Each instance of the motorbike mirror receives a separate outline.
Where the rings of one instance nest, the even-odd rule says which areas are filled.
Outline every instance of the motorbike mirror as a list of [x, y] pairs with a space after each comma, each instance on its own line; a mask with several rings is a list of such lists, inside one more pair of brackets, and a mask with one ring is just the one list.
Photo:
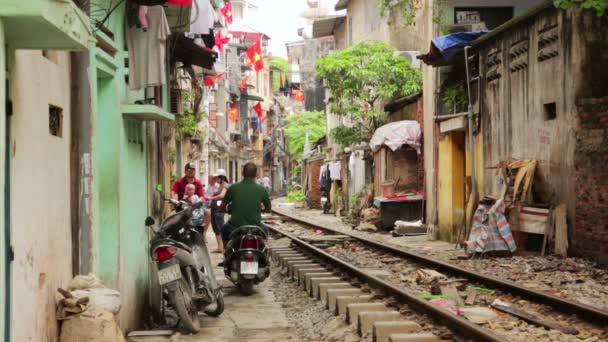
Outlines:
[[161, 192], [162, 194], [163, 190], [163, 185], [159, 183], [159, 184], [156, 185], [156, 190], [157, 192]]
[[145, 220], [145, 225], [147, 226], [151, 226], [155, 224], [155, 222], [154, 218], [153, 218], [149, 216]]

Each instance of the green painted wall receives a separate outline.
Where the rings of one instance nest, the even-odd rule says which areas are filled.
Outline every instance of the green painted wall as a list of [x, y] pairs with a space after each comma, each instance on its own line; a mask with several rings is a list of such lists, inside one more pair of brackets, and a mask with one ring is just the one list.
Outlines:
[[100, 52], [92, 48], [95, 53], [91, 53], [91, 76], [94, 81], [92, 93], [94, 98], [93, 136], [93, 205], [94, 209], [93, 230], [96, 234], [95, 251], [95, 263], [94, 267], [105, 284], [120, 290], [122, 299], [122, 307], [120, 315], [120, 324], [122, 329], [128, 331], [139, 327], [140, 319], [146, 299], [149, 269], [148, 244], [148, 234], [143, 223], [148, 213], [148, 202], [147, 161], [145, 133], [146, 125], [142, 121], [122, 118], [121, 105], [132, 103], [133, 99], [143, 99], [143, 92], [129, 92], [125, 79], [127, 71], [122, 57], [126, 55], [124, 32], [124, 4], [112, 14], [106, 25], [114, 34], [113, 43], [119, 50], [111, 61], [109, 69], [107, 62], [102, 66], [97, 56]]

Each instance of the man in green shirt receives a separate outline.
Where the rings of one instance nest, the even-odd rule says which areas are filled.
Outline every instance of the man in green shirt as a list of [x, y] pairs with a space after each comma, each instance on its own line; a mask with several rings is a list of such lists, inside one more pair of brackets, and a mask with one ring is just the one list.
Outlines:
[[230, 218], [227, 223], [223, 226], [221, 233], [225, 246], [228, 241], [230, 234], [233, 230], [246, 225], [255, 225], [268, 232], [261, 219], [262, 204], [265, 212], [269, 213], [271, 210], [271, 203], [269, 195], [265, 188], [256, 183], [257, 167], [254, 163], [247, 163], [243, 168], [243, 175], [244, 179], [240, 182], [232, 185], [227, 191], [222, 202], [222, 208], [225, 210], [226, 205], [230, 205]]

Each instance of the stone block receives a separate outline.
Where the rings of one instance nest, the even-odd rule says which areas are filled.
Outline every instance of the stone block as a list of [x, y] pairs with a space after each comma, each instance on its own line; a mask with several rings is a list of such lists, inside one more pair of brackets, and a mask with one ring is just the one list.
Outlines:
[[326, 296], [326, 307], [332, 312], [336, 315], [338, 314], [337, 305], [337, 296], [362, 296], [366, 294], [359, 289], [355, 288], [346, 288], [344, 289], [328, 289]]
[[338, 312], [338, 315], [342, 316], [346, 316], [347, 312], [347, 306], [354, 303], [370, 303], [373, 299], [373, 295], [359, 295], [351, 296], [348, 295], [344, 296], [336, 296], [336, 304]]
[[311, 282], [312, 278], [325, 278], [334, 276], [334, 274], [330, 272], [312, 272], [308, 273], [305, 273], [304, 276], [304, 283], [303, 281], [304, 288], [307, 293], [311, 293]]
[[322, 277], [318, 278], [311, 278], [311, 285], [309, 291], [309, 295], [315, 299], [319, 299], [319, 286], [320, 284], [329, 283], [337, 283], [341, 281], [341, 278], [337, 277]]
[[323, 273], [328, 271], [325, 268], [321, 267], [304, 267], [306, 268], [301, 268], [298, 270], [297, 277], [297, 281], [299, 286], [303, 286], [304, 284], [305, 279], [305, 275], [309, 273]]
[[445, 342], [434, 334], [428, 333], [413, 333], [411, 334], [408, 333], [404, 334], [393, 334], [389, 335], [389, 342]]
[[355, 289], [350, 283], [344, 282], [337, 282], [333, 283], [324, 283], [319, 285], [319, 294], [317, 298], [318, 299], [322, 301], [323, 303], [327, 303], [327, 291], [330, 289]]
[[305, 262], [301, 263], [293, 263], [288, 265], [288, 275], [292, 278], [296, 278], [297, 274], [297, 271], [301, 268], [307, 268], [320, 267], [320, 265], [316, 263], [312, 262]]
[[369, 333], [373, 333], [373, 327], [374, 323], [382, 321], [396, 321], [404, 317], [399, 312], [395, 311], [363, 311], [359, 313], [357, 320], [358, 333], [362, 336]]
[[296, 257], [289, 257], [283, 258], [279, 265], [283, 268], [287, 267], [290, 261], [291, 262], [300, 262], [311, 261], [311, 259], [305, 256], [300, 256]]
[[414, 333], [418, 332], [422, 329], [420, 325], [415, 322], [409, 321], [378, 321], [373, 324], [373, 338], [374, 342], [389, 342], [389, 336], [392, 334], [397, 334]]
[[365, 311], [387, 311], [391, 310], [383, 303], [352, 303], [347, 305], [346, 315], [346, 319], [347, 323], [352, 324], [357, 323], [358, 319], [358, 313]]

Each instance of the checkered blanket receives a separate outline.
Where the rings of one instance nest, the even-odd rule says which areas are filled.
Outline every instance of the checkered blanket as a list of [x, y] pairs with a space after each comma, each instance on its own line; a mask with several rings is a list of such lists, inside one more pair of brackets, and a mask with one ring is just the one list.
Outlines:
[[515, 243], [510, 226], [504, 214], [505, 210], [504, 202], [500, 200], [493, 206], [481, 204], [478, 207], [473, 218], [473, 226], [467, 242], [467, 254], [482, 253], [493, 251], [508, 251], [513, 252], [517, 249]]

